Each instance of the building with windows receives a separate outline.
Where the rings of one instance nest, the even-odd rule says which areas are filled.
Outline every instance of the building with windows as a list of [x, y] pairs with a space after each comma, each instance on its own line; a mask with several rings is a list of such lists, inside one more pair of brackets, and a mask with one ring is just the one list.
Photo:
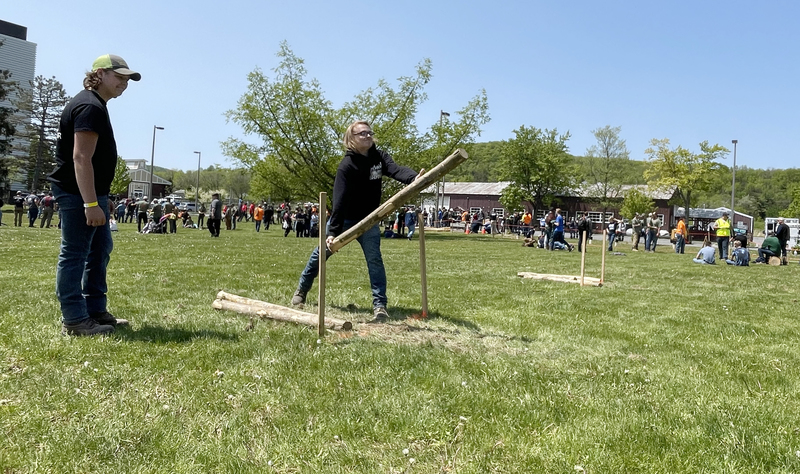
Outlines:
[[[610, 216], [619, 217], [619, 211], [626, 193], [635, 188], [654, 202], [654, 210], [663, 223], [663, 229], [668, 230], [675, 225], [675, 207], [668, 203], [675, 196], [676, 188], [661, 190], [642, 185], [626, 185], [619, 188], [616, 198], [608, 199], [610, 205], [604, 209], [597, 198], [593, 197], [591, 190], [581, 188], [555, 196], [553, 207], [561, 208], [564, 219], [568, 221], [577, 217], [579, 213], [587, 212], [594, 223], [595, 231], [599, 231]], [[530, 211], [535, 219], [543, 218], [549, 209], [534, 209], [532, 203], [525, 201], [516, 209], [505, 209], [499, 200], [504, 190], [510, 182], [487, 183], [471, 182], [445, 182], [443, 188], [443, 194], [438, 207], [468, 210], [471, 214], [482, 208], [486, 213], [494, 209], [500, 218], [518, 211]], [[423, 202], [423, 208], [437, 207], [433, 187], [427, 191], [434, 197]]]
[[128, 187], [127, 194], [120, 196], [137, 199], [147, 195], [150, 199], [164, 197], [166, 194], [166, 188], [172, 184], [171, 182], [153, 174], [152, 181], [153, 190], [150, 190], [150, 171], [148, 168], [146, 160], [142, 159], [135, 160], [125, 160], [128, 169], [131, 182]]
[[[35, 75], [36, 55], [37, 44], [27, 41], [27, 27], [0, 20], [0, 69], [7, 70], [12, 74], [9, 80], [23, 88], [30, 88]], [[15, 154], [27, 154], [27, 142], [17, 138], [12, 140], [12, 144]], [[11, 195], [18, 190], [25, 190], [25, 186], [20, 179], [15, 179], [10, 184]], [[12, 90], [7, 100], [0, 101], [0, 107], [13, 108], [12, 102], [16, 97], [16, 93]], [[9, 156], [0, 156], [2, 160], [9, 159]], [[20, 117], [20, 120], [29, 120], [29, 118]], [[4, 183], [0, 183], [1, 188]]]

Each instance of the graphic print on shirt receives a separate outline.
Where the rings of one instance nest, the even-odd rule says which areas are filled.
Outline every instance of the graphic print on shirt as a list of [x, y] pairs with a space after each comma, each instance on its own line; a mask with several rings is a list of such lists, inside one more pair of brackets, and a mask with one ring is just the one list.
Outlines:
[[370, 180], [380, 180], [382, 177], [382, 165], [380, 164], [375, 164], [370, 170]]

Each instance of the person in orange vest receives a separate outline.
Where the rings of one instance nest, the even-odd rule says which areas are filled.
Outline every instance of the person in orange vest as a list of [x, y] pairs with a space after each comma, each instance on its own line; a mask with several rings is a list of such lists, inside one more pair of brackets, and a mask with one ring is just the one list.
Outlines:
[[255, 226], [256, 232], [260, 232], [260, 229], [264, 214], [263, 204], [258, 206], [254, 209], [253, 214], [255, 222]]
[[675, 253], [684, 254], [685, 244], [685, 240], [687, 236], [687, 228], [684, 222], [684, 218], [679, 218], [676, 226], [675, 233], [676, 244], [675, 245]]
[[530, 237], [530, 225], [532, 220], [532, 216], [530, 212], [526, 210], [522, 218], [523, 230], [523, 235], [526, 237]]

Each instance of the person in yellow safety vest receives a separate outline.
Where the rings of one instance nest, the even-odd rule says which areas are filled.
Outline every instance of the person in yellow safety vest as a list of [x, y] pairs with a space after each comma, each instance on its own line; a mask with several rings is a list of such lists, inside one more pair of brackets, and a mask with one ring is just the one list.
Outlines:
[[729, 241], [731, 236], [731, 222], [728, 218], [728, 213], [724, 212], [721, 217], [715, 221], [715, 226], [720, 259], [724, 260], [728, 258]]

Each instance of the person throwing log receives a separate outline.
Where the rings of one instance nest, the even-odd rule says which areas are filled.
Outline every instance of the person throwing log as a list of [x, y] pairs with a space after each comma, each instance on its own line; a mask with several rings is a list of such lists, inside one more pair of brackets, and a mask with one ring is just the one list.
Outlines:
[[[388, 176], [407, 185], [424, 174], [424, 169], [418, 173], [410, 168], [397, 165], [388, 153], [376, 147], [373, 138], [374, 134], [369, 123], [364, 121], [357, 121], [349, 125], [344, 134], [343, 141], [346, 152], [337, 170], [332, 198], [333, 208], [328, 224], [326, 245], [330, 246], [331, 242], [344, 231], [357, 224], [380, 206], [381, 200], [382, 176]], [[356, 239], [360, 244], [365, 257], [372, 291], [374, 322], [381, 322], [388, 319], [386, 290], [388, 286], [380, 248], [380, 229], [376, 224]], [[299, 280], [298, 286], [291, 301], [292, 305], [302, 307], [319, 271], [319, 246], [312, 252]], [[326, 260], [332, 253], [326, 249]]]

